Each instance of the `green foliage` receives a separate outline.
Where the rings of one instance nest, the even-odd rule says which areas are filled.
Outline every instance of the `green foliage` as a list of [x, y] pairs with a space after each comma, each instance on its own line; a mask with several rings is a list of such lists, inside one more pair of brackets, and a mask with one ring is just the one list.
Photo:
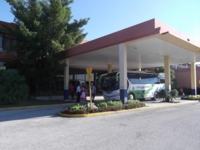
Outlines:
[[140, 101], [138, 100], [129, 100], [128, 99], [127, 104], [131, 104], [134, 103], [132, 104], [136, 103], [140, 103]]
[[177, 78], [176, 80], [175, 78], [171, 80], [172, 88], [178, 88], [178, 83]]
[[174, 99], [175, 98], [177, 97], [179, 92], [175, 89], [173, 90], [171, 90], [171, 95]]
[[155, 73], [163, 73], [164, 71], [164, 67], [160, 66], [162, 67], [156, 67], [154, 70]]
[[189, 95], [189, 98], [192, 99], [196, 99], [198, 97], [195, 95]]
[[15, 70], [0, 70], [0, 104], [6, 105], [9, 104], [17, 104], [26, 101], [28, 97], [28, 88], [26, 84], [25, 83], [25, 78], [17, 74], [19, 73]]
[[97, 107], [102, 107], [115, 106], [122, 106], [122, 102], [120, 101], [105, 101], [107, 102], [103, 102], [97, 103]]
[[21, 74], [26, 77], [28, 83], [34, 83], [38, 85], [42, 84], [46, 81], [53, 81], [56, 74], [63, 73], [63, 69], [64, 65], [60, 62], [58, 57], [55, 57], [55, 54], [69, 48], [73, 47], [77, 45], [84, 39], [87, 34], [83, 32], [82, 27], [87, 24], [89, 19], [83, 19], [71, 21], [72, 16], [71, 9], [69, 5], [73, 3], [73, 0], [13, 0], [5, 0], [11, 5], [11, 11], [15, 17], [14, 21], [17, 27], [14, 29], [6, 27], [2, 30], [7, 30], [17, 41], [15, 48], [11, 50], [17, 53], [18, 57], [12, 62], [8, 63], [8, 68], [16, 68], [19, 72]]
[[122, 102], [120, 101], [108, 101], [107, 104], [109, 106], [122, 106]]
[[[99, 109], [85, 109], [85, 106], [84, 109], [79, 109], [81, 105], [76, 106], [78, 105], [76, 105], [69, 108], [66, 108], [66, 109], [62, 111], [62, 113], [67, 114], [79, 114], [96, 113], [100, 112], [115, 111], [119, 111], [125, 109], [132, 109], [142, 107], [146, 106], [145, 105], [145, 103], [143, 103], [137, 100], [135, 100], [135, 102], [124, 104], [123, 104], [118, 101], [112, 101], [114, 102], [109, 101], [105, 102], [101, 102], [97, 104], [98, 108]], [[108, 107], [108, 102], [111, 105], [109, 106]], [[106, 107], [103, 107], [104, 106]]]
[[173, 98], [176, 98], [178, 95], [178, 91], [175, 89], [171, 90], [171, 92], [168, 92], [168, 91], [164, 89], [159, 91], [158, 91], [157, 95], [158, 93], [158, 98], [162, 98], [168, 101], [168, 99], [171, 99], [173, 102]]
[[107, 107], [108, 106], [106, 102], [101, 102], [97, 104], [97, 107]]
[[184, 99], [189, 99], [196, 100], [200, 100], [200, 95], [190, 95], [188, 96], [184, 96]]
[[[178, 86], [178, 82], [175, 78], [175, 71], [171, 69], [170, 72], [171, 82], [172, 88], [177, 88]], [[156, 67], [154, 70], [154, 72], [159, 73], [163, 73], [164, 71], [164, 67]]]
[[163, 98], [163, 99], [167, 98], [168, 92], [167, 90], [163, 89], [159, 91], [158, 92], [158, 96], [159, 98]]
[[0, 70], [4, 70], [4, 66], [0, 66]]
[[79, 105], [74, 105], [69, 108], [71, 110], [86, 110], [86, 107], [83, 105], [81, 105], [77, 104]]

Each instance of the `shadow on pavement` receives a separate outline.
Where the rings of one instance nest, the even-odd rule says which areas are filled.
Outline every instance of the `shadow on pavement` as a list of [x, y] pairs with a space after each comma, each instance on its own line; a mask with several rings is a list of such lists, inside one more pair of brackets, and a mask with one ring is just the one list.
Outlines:
[[8, 110], [0, 111], [0, 122], [8, 121], [19, 120], [34, 118], [47, 116], [48, 117], [57, 117], [57, 113], [63, 109], [67, 107], [67, 105], [65, 106], [54, 106], [39, 108], [19, 109], [21, 110]]

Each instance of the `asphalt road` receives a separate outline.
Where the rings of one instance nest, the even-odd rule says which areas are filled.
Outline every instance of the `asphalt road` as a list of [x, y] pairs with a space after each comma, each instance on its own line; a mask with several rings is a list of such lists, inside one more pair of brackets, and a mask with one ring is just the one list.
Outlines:
[[160, 108], [144, 110], [138, 110], [130, 112], [94, 117], [80, 118], [67, 118], [59, 117], [55, 114], [65, 106], [59, 107], [54, 107], [35, 109], [30, 109], [6, 111], [0, 111], [0, 150], [80, 150], [93, 150], [91, 149], [100, 150], [200, 150], [200, 103], [194, 103], [192, 104], [178, 105], [171, 107]]

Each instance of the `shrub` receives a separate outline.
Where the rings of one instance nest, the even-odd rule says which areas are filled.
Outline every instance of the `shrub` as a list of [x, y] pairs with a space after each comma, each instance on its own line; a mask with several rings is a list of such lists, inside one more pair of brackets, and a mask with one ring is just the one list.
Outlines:
[[163, 89], [159, 91], [158, 94], [159, 98], [163, 98], [163, 99], [167, 98], [168, 92], [167, 90]]
[[140, 102], [139, 100], [129, 100], [128, 99], [127, 104], [130, 104], [135, 103], [133, 104], [137, 103], [141, 103]]
[[200, 99], [200, 95], [188, 95], [190, 96], [186, 96], [185, 98], [194, 99], [195, 100], [196, 99]]
[[86, 110], [86, 107], [83, 105], [81, 105], [77, 104], [79, 105], [74, 105], [69, 108], [71, 110]]
[[[130, 101], [130, 102], [126, 104], [122, 104], [122, 102], [118, 101], [111, 101], [105, 102], [101, 102], [97, 104], [98, 108], [99, 109], [88, 109], [83, 105], [75, 105], [62, 111], [62, 113], [69, 114], [80, 114], [95, 113], [99, 112], [116, 111], [126, 109], [131, 109], [135, 108], [144, 107], [145, 105], [145, 103], [143, 103], [138, 100], [134, 100], [134, 102]], [[102, 107], [103, 106], [107, 106], [106, 107]], [[100, 107], [98, 106], [102, 106]]]
[[174, 90], [171, 90], [171, 95], [174, 99], [175, 98], [178, 96], [178, 92], [175, 88]]
[[21, 77], [16, 70], [0, 70], [0, 104], [4, 105], [11, 104], [17, 104], [26, 101], [28, 98], [28, 87], [25, 83], [25, 79], [22, 75]]
[[107, 104], [109, 106], [122, 106], [122, 102], [120, 101], [108, 101]]
[[106, 102], [101, 102], [97, 104], [97, 107], [107, 107], [108, 106]]

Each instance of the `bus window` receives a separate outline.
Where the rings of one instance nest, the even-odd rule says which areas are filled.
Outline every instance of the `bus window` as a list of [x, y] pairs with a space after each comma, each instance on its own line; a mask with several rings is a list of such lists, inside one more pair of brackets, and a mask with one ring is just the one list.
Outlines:
[[132, 85], [133, 84], [140, 84], [140, 80], [138, 74], [128, 74], [128, 78]]

